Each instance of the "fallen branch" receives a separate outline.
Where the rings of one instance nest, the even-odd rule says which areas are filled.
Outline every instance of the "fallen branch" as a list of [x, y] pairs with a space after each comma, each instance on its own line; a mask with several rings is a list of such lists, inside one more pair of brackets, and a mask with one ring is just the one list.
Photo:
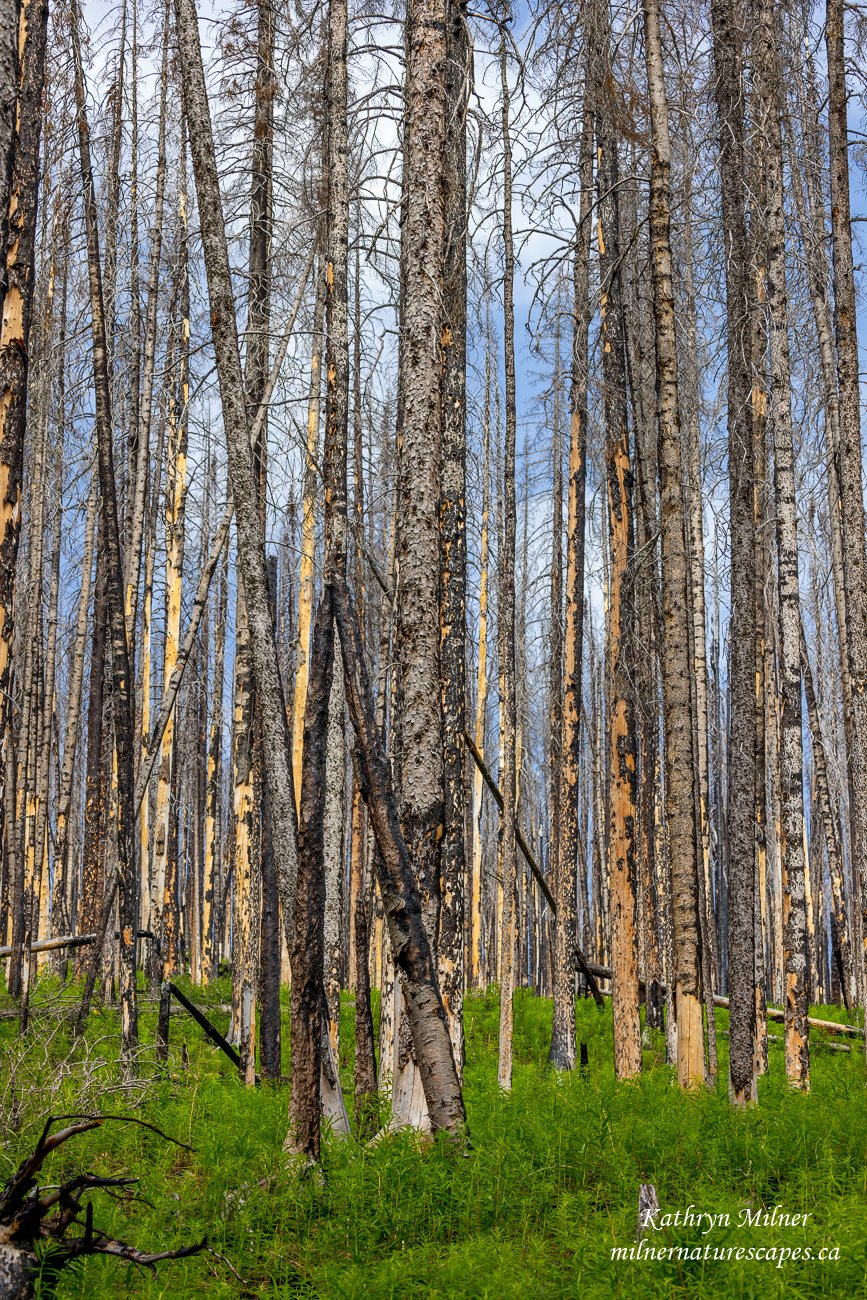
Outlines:
[[[0, 1295], [11, 1300], [33, 1300], [37, 1278], [43, 1294], [47, 1294], [63, 1268], [74, 1259], [95, 1254], [112, 1255], [154, 1270], [157, 1262], [187, 1257], [207, 1248], [207, 1239], [192, 1245], [158, 1252], [145, 1252], [93, 1228], [93, 1202], [81, 1203], [85, 1192], [113, 1189], [131, 1200], [139, 1199], [129, 1190], [139, 1182], [135, 1177], [102, 1177], [88, 1173], [78, 1175], [62, 1184], [40, 1187], [35, 1179], [47, 1157], [74, 1136], [100, 1127], [106, 1120], [136, 1124], [177, 1145], [191, 1149], [150, 1124], [130, 1116], [106, 1116], [83, 1114], [50, 1116], [33, 1151], [26, 1157], [0, 1193]], [[38, 1244], [50, 1242], [52, 1248], [39, 1259], [35, 1250]], [[51, 1131], [56, 1122], [74, 1120], [57, 1133]], [[66, 1236], [73, 1227], [83, 1228], [81, 1235]]]
[[[36, 953], [51, 951], [66, 948], [74, 948], [94, 943], [97, 937], [94, 933], [80, 936], [62, 936], [33, 942], [29, 947], [29, 951]], [[16, 950], [15, 946], [9, 945], [0, 947], [0, 959], [6, 958], [12, 955]]]
[[[516, 841], [539, 886], [552, 914], [556, 916], [556, 904], [534, 855], [520, 829], [516, 824]], [[486, 765], [482, 755], [468, 732], [464, 731], [464, 740], [485, 782], [493, 796], [501, 813], [504, 805], [503, 797], [498, 785]], [[598, 1007], [604, 1006], [594, 974], [594, 968], [587, 962], [576, 942], [575, 947], [575, 959], [579, 969], [586, 979], [589, 989]]]
[[369, 813], [378, 852], [373, 856], [395, 965], [401, 973], [404, 1002], [433, 1131], [444, 1130], [456, 1135], [466, 1126], [466, 1115], [435, 963], [421, 913], [420, 900], [412, 864], [403, 836], [391, 782], [391, 774], [373, 707], [373, 700], [356, 612], [345, 579], [336, 575], [332, 580], [332, 595], [344, 666], [347, 702], [355, 735], [362, 795]]
[[[206, 1035], [232, 1062], [239, 1070], [241, 1064], [239, 1055], [229, 1042], [192, 1001], [190, 1001], [174, 983], [169, 982], [168, 987], [171, 993], [184, 1009], [190, 1014]], [[256, 1084], [260, 1079], [256, 1075]]]

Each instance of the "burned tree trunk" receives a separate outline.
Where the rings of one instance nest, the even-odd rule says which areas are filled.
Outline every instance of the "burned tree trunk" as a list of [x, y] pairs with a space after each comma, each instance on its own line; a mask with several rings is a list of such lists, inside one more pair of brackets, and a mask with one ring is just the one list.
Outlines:
[[[0, 334], [0, 754], [5, 750], [9, 764], [14, 762], [10, 710], [15, 577], [21, 521], [21, 488], [26, 420], [29, 345], [34, 296], [34, 266], [40, 172], [40, 150], [48, 11], [48, 4], [39, 0], [24, 0], [23, 5], [6, 3], [0, 18], [9, 23], [0, 36], [0, 248], [0, 303], [2, 323]], [[14, 834], [13, 825], [6, 826], [6, 838]], [[11, 984], [17, 984], [17, 959]], [[19, 944], [24, 935], [14, 936]]]
[[437, 955], [440, 985], [450, 1025], [455, 1060], [460, 1073], [463, 1063], [464, 918], [466, 866], [466, 757], [462, 735], [466, 724], [466, 312], [466, 245], [467, 241], [466, 146], [468, 35], [465, 0], [448, 0], [446, 54], [447, 130], [445, 142], [445, 230], [442, 344], [442, 469], [439, 510], [440, 552], [440, 669], [443, 721], [444, 827], [441, 845], [439, 942]]
[[633, 634], [632, 569], [634, 530], [632, 510], [633, 475], [630, 461], [625, 344], [619, 234], [618, 164], [611, 85], [607, 0], [596, 7], [600, 31], [596, 34], [594, 102], [598, 158], [597, 183], [599, 195], [598, 239], [602, 296], [603, 365], [610, 570], [608, 618], [608, 794], [606, 816], [610, 877], [610, 918], [612, 965], [615, 972], [613, 995], [616, 1070], [619, 1078], [630, 1078], [641, 1069], [636, 934], [636, 793], [637, 775], [635, 707], [629, 673]]
[[290, 754], [290, 742], [271, 610], [254, 453], [250, 444], [231, 277], [205, 79], [193, 0], [174, 0], [181, 56], [183, 98], [188, 125], [199, 207], [219, 384], [229, 463], [229, 473], [237, 526], [239, 557], [244, 576], [244, 594], [250, 634], [251, 658], [262, 720], [264, 762], [271, 819], [271, 831], [284, 917], [291, 917], [297, 865], [295, 810]]
[[[80, 45], [78, 0], [72, 0], [72, 39], [81, 177], [84, 201], [91, 322], [93, 374], [106, 579], [106, 602], [111, 651], [112, 714], [117, 772], [118, 821], [117, 836], [117, 873], [120, 889], [120, 952], [122, 1048], [128, 1069], [137, 1043], [137, 1017], [135, 981], [135, 931], [137, 920], [137, 876], [135, 868], [134, 757], [134, 705], [124, 605], [123, 567], [118, 520], [113, 448], [113, 428], [95, 190], [91, 165], [89, 128], [86, 113], [86, 94]], [[94, 964], [88, 972], [88, 983], [95, 974], [101, 945], [95, 945]]]
[[[446, 0], [410, 0], [406, 12], [405, 37], [406, 56], [399, 385], [401, 435], [398, 442], [397, 551], [398, 584], [395, 633], [396, 681], [395, 762], [403, 835], [417, 873], [429, 941], [435, 949], [440, 901], [440, 843], [444, 822], [442, 719], [439, 670], [439, 512], [442, 466], [441, 328], [445, 240], [445, 216], [442, 180], [446, 138]], [[393, 1093], [394, 1124], [425, 1127], [424, 1100], [411, 1045], [404, 1041], [395, 1073]]]
[[437, 979], [436, 966], [423, 917], [422, 904], [406, 842], [401, 831], [388, 762], [374, 715], [373, 700], [356, 617], [345, 581], [338, 577], [332, 581], [332, 593], [346, 677], [347, 699], [357, 742], [363, 792], [378, 849], [375, 862], [395, 966], [401, 972], [404, 1003], [432, 1129], [458, 1134], [467, 1120], [453, 1053], [448, 1023]]
[[[829, 84], [828, 119], [835, 323], [840, 426], [839, 473], [843, 539], [843, 568], [852, 709], [851, 745], [849, 755], [853, 837], [852, 854], [859, 875], [862, 945], [867, 945], [867, 569], [860, 419], [861, 414], [856, 299], [852, 241], [843, 0], [827, 0], [825, 29]], [[865, 984], [865, 946], [858, 956], [859, 983]]]
[[498, 650], [502, 688], [500, 704], [503, 757], [501, 785], [503, 798], [500, 839], [502, 884], [502, 912], [499, 967], [500, 1003], [498, 1082], [501, 1089], [512, 1089], [513, 1000], [516, 935], [515, 919], [517, 880], [516, 822], [518, 749], [516, 735], [517, 712], [515, 670], [515, 535], [516, 531], [515, 462], [517, 424], [513, 302], [515, 266], [512, 224], [512, 154], [507, 52], [505, 25], [507, 14], [505, 8], [500, 20], [500, 51], [501, 134], [503, 149], [503, 227], [504, 267], [503, 290], [505, 375], [505, 433], [502, 486], [502, 535], [499, 559]]
[[757, 97], [765, 135], [767, 199], [766, 219], [768, 248], [767, 295], [771, 330], [770, 353], [778, 594], [779, 650], [782, 694], [780, 728], [780, 782], [784, 925], [783, 946], [786, 1022], [786, 1075], [791, 1086], [810, 1089], [808, 1025], [809, 981], [807, 935], [802, 732], [800, 621], [797, 512], [791, 404], [791, 378], [788, 338], [789, 319], [786, 270], [782, 120], [787, 111], [780, 62], [780, 28], [776, 8], [767, 0], [762, 4], [756, 54]]
[[320, 1082], [324, 1003], [323, 988], [323, 916], [325, 903], [324, 852], [324, 797], [329, 701], [332, 680], [334, 640], [330, 588], [326, 585], [316, 614], [311, 650], [304, 729], [298, 853], [298, 871], [293, 924], [291, 1008], [292, 1078], [289, 1131], [284, 1148], [308, 1163], [318, 1163], [320, 1156]]
[[574, 1070], [576, 1051], [574, 976], [576, 936], [575, 901], [575, 874], [579, 855], [581, 810], [579, 792], [583, 675], [584, 598], [588, 364], [589, 328], [591, 314], [589, 276], [592, 226], [591, 217], [593, 162], [593, 119], [588, 103], [584, 111], [580, 159], [581, 210], [573, 264], [573, 331], [570, 398], [570, 431], [567, 494], [567, 543], [564, 644], [563, 721], [560, 785], [561, 809], [555, 883], [557, 907], [554, 942], [554, 1015], [549, 1060], [558, 1069]]
[[671, 155], [658, 0], [644, 0], [645, 47], [649, 93], [651, 130], [650, 228], [656, 359], [656, 399], [662, 568], [662, 691], [665, 728], [666, 816], [671, 858], [671, 902], [677, 1030], [678, 1079], [682, 1089], [704, 1084], [705, 1074], [701, 986], [701, 935], [699, 921], [699, 863], [695, 816], [693, 735], [690, 686], [687, 531], [681, 473], [681, 433], [671, 245]]
[[730, 1027], [730, 1096], [737, 1106], [756, 1101], [757, 1093], [754, 1053], [756, 1010], [754, 989], [755, 883], [755, 717], [754, 686], [755, 570], [752, 421], [751, 416], [748, 330], [751, 313], [746, 215], [742, 45], [739, 0], [712, 0], [711, 10], [716, 77], [715, 88], [720, 135], [720, 173], [726, 260], [727, 342], [728, 371], [727, 414], [728, 419], [731, 586], [731, 661], [730, 666], [731, 726], [728, 823], [729, 865], [728, 973], [731, 1004]]

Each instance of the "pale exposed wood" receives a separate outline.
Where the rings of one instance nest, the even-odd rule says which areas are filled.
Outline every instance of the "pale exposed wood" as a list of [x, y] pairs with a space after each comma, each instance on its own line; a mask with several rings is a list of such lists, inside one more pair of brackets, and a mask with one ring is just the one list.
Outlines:
[[597, 138], [597, 184], [599, 196], [597, 231], [601, 281], [600, 302], [603, 340], [606, 458], [610, 576], [606, 627], [608, 780], [606, 809], [607, 851], [610, 874], [610, 922], [612, 962], [616, 971], [614, 998], [615, 1066], [619, 1078], [630, 1078], [641, 1069], [636, 934], [636, 789], [637, 777], [635, 707], [628, 672], [633, 627], [630, 563], [634, 548], [626, 384], [626, 364], [620, 260], [618, 171], [611, 78], [607, 0], [596, 6], [593, 103]]
[[701, 933], [699, 919], [699, 847], [696, 841], [695, 776], [690, 689], [687, 532], [681, 478], [681, 428], [671, 244], [671, 151], [658, 0], [644, 0], [645, 49], [650, 98], [651, 138], [650, 230], [656, 357], [656, 415], [658, 435], [662, 577], [662, 690], [665, 727], [666, 819], [671, 857], [671, 903], [673, 924], [675, 1004], [678, 1032], [678, 1080], [683, 1089], [705, 1084], [701, 991]]
[[[487, 702], [488, 676], [487, 664], [488, 648], [488, 591], [490, 481], [489, 454], [491, 405], [491, 341], [488, 321], [485, 345], [485, 385], [483, 427], [482, 494], [480, 550], [478, 655], [477, 662], [476, 709], [474, 743], [480, 754], [484, 754]], [[483, 781], [481, 769], [475, 766], [472, 789], [472, 843], [470, 925], [470, 972], [473, 985], [479, 986], [481, 975], [483, 826]]]

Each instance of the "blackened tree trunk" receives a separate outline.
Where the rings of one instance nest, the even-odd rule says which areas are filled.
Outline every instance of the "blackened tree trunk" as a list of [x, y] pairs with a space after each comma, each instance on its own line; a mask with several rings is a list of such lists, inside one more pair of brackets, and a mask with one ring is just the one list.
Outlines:
[[3, 215], [0, 225], [0, 244], [5, 243], [6, 220], [11, 182], [11, 175], [15, 138], [15, 113], [19, 73], [18, 54], [19, 12], [20, 0], [3, 0], [0, 4], [0, 211]]
[[[274, 67], [274, 14], [272, 0], [259, 0], [258, 17], [248, 275], [248, 309], [245, 378], [246, 413], [251, 426], [263, 401], [268, 378], [270, 362], [272, 191], [274, 101], [277, 91]], [[267, 783], [263, 780], [261, 722], [255, 692], [250, 700], [250, 741], [253, 789], [261, 791], [261, 810], [253, 814], [259, 822], [252, 847], [258, 887], [259, 918], [258, 957], [260, 1068], [263, 1078], [279, 1079], [281, 1052], [279, 895], [275, 859], [272, 851]], [[260, 508], [264, 530], [267, 495], [267, 419], [263, 420], [255, 448]], [[253, 941], [251, 958], [255, 961], [257, 943]], [[272, 619], [275, 610], [272, 592]]]
[[323, 918], [325, 899], [323, 860], [324, 819], [323, 814], [329, 702], [333, 667], [333, 625], [330, 587], [326, 584], [318, 607], [313, 631], [304, 726], [297, 879], [292, 949], [291, 1020], [292, 1076], [289, 1130], [284, 1147], [306, 1164], [320, 1161], [320, 1077], [322, 1066], [322, 1036], [325, 1005], [323, 983]]
[[28, 362], [34, 291], [34, 264], [40, 172], [40, 150], [48, 9], [45, 0], [26, 0], [19, 18], [19, 3], [5, 4], [0, 12], [0, 156], [0, 232], [3, 255], [0, 261], [0, 307], [2, 311], [2, 333], [0, 337], [0, 746], [7, 746], [11, 762], [11, 685], [14, 587], [21, 519], [21, 483], [26, 422]]
[[439, 513], [441, 567], [440, 580], [440, 667], [443, 720], [444, 827], [441, 845], [439, 942], [437, 955], [440, 985], [450, 1025], [454, 1055], [460, 1073], [463, 1062], [464, 921], [466, 866], [466, 756], [463, 735], [466, 724], [466, 561], [466, 249], [467, 239], [466, 126], [468, 71], [468, 32], [464, 0], [449, 0], [446, 7], [447, 39], [446, 45], [447, 131], [445, 146], [445, 235], [442, 343], [442, 474]]
[[367, 805], [378, 850], [374, 857], [395, 967], [401, 972], [404, 1003], [432, 1131], [444, 1130], [457, 1135], [466, 1125], [466, 1114], [432, 950], [422, 912], [422, 904], [412, 864], [401, 828], [381, 733], [375, 720], [373, 700], [356, 616], [345, 581], [336, 577], [331, 585], [344, 665], [348, 704], [357, 741], [363, 796]]
[[752, 420], [751, 416], [748, 327], [752, 315], [746, 218], [742, 20], [738, 0], [711, 0], [715, 72], [715, 91], [720, 137], [720, 174], [726, 281], [728, 381], [727, 395], [731, 593], [730, 671], [731, 726], [728, 818], [729, 872], [728, 968], [730, 1004], [730, 1096], [736, 1106], [754, 1102], [757, 1096], [754, 1051], [756, 1012], [754, 988], [755, 904], [755, 719], [754, 686], [755, 571]]
[[[403, 835], [418, 877], [429, 941], [435, 949], [440, 901], [440, 843], [444, 822], [443, 754], [439, 664], [439, 511], [442, 467], [441, 342], [445, 240], [444, 168], [446, 136], [446, 0], [410, 0], [406, 10], [405, 41], [406, 54], [399, 386], [399, 420], [396, 548], [398, 575], [395, 639], [396, 681], [395, 760]], [[393, 1095], [394, 1125], [427, 1126], [421, 1083], [410, 1043], [404, 1041], [395, 1072]]]
[[[72, 0], [72, 36], [80, 164], [86, 225], [97, 443], [106, 574], [106, 602], [111, 651], [112, 714], [117, 772], [118, 827], [117, 832], [117, 873], [120, 895], [120, 932], [119, 939], [122, 1052], [129, 1070], [137, 1043], [137, 1018], [135, 977], [135, 930], [137, 922], [137, 875], [135, 867], [134, 756], [134, 706], [124, 606], [123, 562], [119, 531], [113, 449], [113, 428], [95, 190], [90, 157], [90, 138], [86, 110], [86, 92], [80, 45], [80, 14], [78, 0]], [[94, 944], [94, 964], [99, 958], [100, 944]]]
[[244, 594], [250, 635], [251, 657], [262, 720], [264, 765], [267, 778], [272, 840], [285, 919], [292, 916], [297, 861], [295, 807], [291, 769], [289, 735], [271, 611], [255, 459], [250, 443], [228, 252], [194, 0], [175, 0], [184, 104], [189, 131], [210, 300], [213, 335], [229, 463], [229, 473], [237, 526], [239, 559], [244, 575]]
[[508, 14], [505, 4], [500, 17], [499, 62], [500, 66], [501, 132], [503, 151], [503, 219], [502, 232], [504, 255], [503, 301], [504, 325], [505, 432], [502, 485], [502, 530], [499, 563], [498, 650], [501, 683], [502, 807], [500, 840], [502, 888], [502, 915], [499, 939], [500, 1020], [499, 1025], [498, 1082], [501, 1089], [512, 1089], [513, 992], [515, 976], [517, 865], [516, 830], [517, 776], [517, 707], [515, 673], [515, 546], [516, 522], [515, 465], [517, 421], [514, 330], [514, 284], [515, 266], [512, 221], [512, 152], [506, 33]]
[[591, 214], [593, 166], [593, 120], [590, 105], [585, 103], [580, 159], [581, 211], [573, 264], [573, 330], [570, 396], [570, 430], [567, 497], [567, 545], [564, 642], [563, 721], [560, 786], [561, 808], [555, 882], [556, 908], [554, 946], [554, 1016], [549, 1061], [559, 1069], [574, 1069], [576, 1056], [574, 990], [575, 943], [575, 878], [580, 846], [580, 796], [579, 787], [583, 676], [586, 460], [588, 419], [588, 352], [591, 309], [589, 276], [592, 227]]

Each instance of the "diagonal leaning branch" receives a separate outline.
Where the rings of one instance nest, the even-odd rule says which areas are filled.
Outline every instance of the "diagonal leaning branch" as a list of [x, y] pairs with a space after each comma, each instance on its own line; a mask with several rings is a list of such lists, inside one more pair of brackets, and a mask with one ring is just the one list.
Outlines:
[[466, 1124], [465, 1108], [454, 1060], [448, 1023], [437, 979], [436, 966], [421, 913], [420, 900], [408, 851], [402, 834], [388, 766], [374, 714], [370, 685], [356, 616], [346, 582], [342, 575], [333, 575], [331, 585], [333, 608], [341, 645], [349, 710], [356, 737], [363, 798], [367, 806], [378, 850], [375, 860], [394, 961], [401, 973], [405, 1006], [433, 1131], [459, 1132]]

